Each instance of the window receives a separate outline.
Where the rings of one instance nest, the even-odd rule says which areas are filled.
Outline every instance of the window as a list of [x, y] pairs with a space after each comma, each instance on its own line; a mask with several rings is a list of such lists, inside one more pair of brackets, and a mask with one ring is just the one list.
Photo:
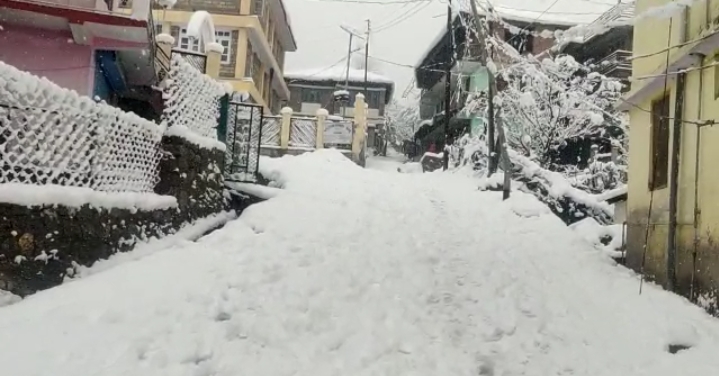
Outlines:
[[223, 52], [221, 56], [221, 64], [229, 64], [231, 61], [231, 51], [232, 31], [221, 31], [217, 30], [215, 33], [217, 43], [221, 44], [224, 48]]
[[321, 103], [320, 98], [319, 92], [315, 89], [303, 88], [301, 93], [302, 101], [302, 102], [307, 103]]
[[368, 91], [367, 96], [368, 94], [367, 103], [369, 108], [378, 109], [379, 109], [380, 105], [380, 101], [381, 93], [380, 91]]
[[[215, 33], [216, 41], [222, 45], [224, 49], [221, 59], [221, 63], [226, 64], [230, 64], [231, 51], [232, 31], [222, 30], [216, 30]], [[194, 39], [189, 36], [186, 28], [181, 28], [177, 43], [179, 49], [193, 52], [204, 53], [204, 48], [201, 48], [199, 40]]]
[[179, 36], [178, 45], [179, 49], [196, 52], [200, 52], [200, 45], [199, 40], [194, 39], [190, 37], [187, 33], [187, 28], [181, 28]]
[[264, 0], [253, 0], [253, 4], [252, 5], [253, 9], [252, 13], [261, 17], [263, 14], [263, 12]]
[[649, 187], [650, 191], [665, 188], [668, 182], [669, 132], [669, 95], [665, 94], [663, 97], [652, 102], [651, 109], [651, 127], [650, 168]]

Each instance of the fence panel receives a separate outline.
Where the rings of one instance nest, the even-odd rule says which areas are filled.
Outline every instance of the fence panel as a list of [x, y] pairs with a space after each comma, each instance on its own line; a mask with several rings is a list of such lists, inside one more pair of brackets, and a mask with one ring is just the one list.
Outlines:
[[281, 117], [273, 116], [268, 116], [263, 118], [262, 131], [262, 136], [261, 145], [268, 146], [279, 146], [280, 144], [281, 121]]
[[256, 181], [259, 164], [260, 144], [262, 136], [263, 110], [262, 106], [244, 103], [230, 102], [228, 109], [228, 117], [224, 174], [226, 180], [245, 182]]
[[0, 123], [0, 183], [15, 183], [39, 185], [55, 184], [66, 186], [82, 187], [109, 192], [152, 192], [159, 178], [157, 169], [161, 157], [160, 146], [163, 130], [161, 126], [135, 115], [95, 101], [32, 75], [0, 62]]
[[182, 57], [173, 52], [171, 59], [171, 68], [169, 73], [170, 83], [162, 92], [165, 99], [165, 108], [162, 115], [163, 123], [170, 127], [186, 128], [194, 134], [217, 141], [217, 129], [220, 112], [219, 107], [220, 99], [227, 94], [223, 85], [195, 69]]
[[291, 118], [289, 146], [312, 147], [313, 149], [316, 145], [316, 119], [308, 118]]
[[172, 52], [173, 55], [178, 55], [191, 66], [195, 69], [202, 73], [206, 73], [206, 68], [207, 56], [204, 54], [178, 49], [173, 49]]

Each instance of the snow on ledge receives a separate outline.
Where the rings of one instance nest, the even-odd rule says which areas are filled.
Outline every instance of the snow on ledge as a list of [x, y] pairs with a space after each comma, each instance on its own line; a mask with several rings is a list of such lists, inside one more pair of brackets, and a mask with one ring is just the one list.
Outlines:
[[25, 206], [59, 205], [78, 208], [84, 205], [89, 205], [95, 208], [101, 208], [110, 209], [114, 208], [123, 209], [152, 210], [174, 208], [178, 205], [176, 198], [172, 196], [164, 196], [151, 193], [123, 192], [103, 192], [83, 187], [72, 187], [56, 185], [33, 185], [18, 183], [2, 183], [0, 187], [0, 202]]
[[224, 48], [221, 44], [214, 42], [212, 43], [208, 43], [205, 48], [206, 52], [213, 52], [221, 54], [224, 52]]
[[234, 211], [222, 212], [198, 219], [191, 223], [186, 224], [174, 234], [159, 238], [154, 237], [147, 241], [138, 242], [133, 250], [126, 252], [119, 252], [112, 255], [107, 259], [96, 261], [93, 265], [89, 266], [76, 265], [75, 270], [75, 274], [70, 278], [66, 277], [66, 281], [70, 281], [104, 271], [124, 263], [135, 261], [152, 254], [182, 243], [196, 240], [212, 229], [217, 228], [238, 217]]
[[156, 42], [165, 44], [174, 45], [175, 41], [175, 38], [170, 35], [171, 34], [162, 33], [157, 35], [156, 36]]
[[184, 126], [179, 124], [175, 124], [167, 129], [165, 133], [166, 136], [174, 136], [182, 138], [200, 147], [210, 149], [217, 149], [224, 152], [226, 149], [226, 145], [218, 140], [207, 137], [201, 136]]
[[239, 192], [244, 193], [263, 199], [270, 199], [275, 197], [280, 194], [281, 194], [282, 190], [278, 188], [269, 187], [261, 185], [248, 183], [230, 182], [225, 182], [225, 186], [231, 189]]

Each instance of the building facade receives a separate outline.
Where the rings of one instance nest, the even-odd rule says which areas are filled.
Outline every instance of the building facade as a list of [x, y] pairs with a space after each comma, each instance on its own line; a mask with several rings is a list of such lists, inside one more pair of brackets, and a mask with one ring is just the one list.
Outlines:
[[[288, 105], [296, 115], [314, 117], [319, 109], [324, 108], [332, 115], [348, 117], [354, 117], [354, 99], [358, 93], [365, 93], [364, 70], [351, 68], [348, 76], [346, 66], [321, 70], [312, 70], [287, 73], [285, 78], [291, 93]], [[367, 106], [368, 143], [369, 147], [383, 147], [379, 144], [381, 137], [376, 137], [383, 132], [385, 121], [385, 109], [392, 97], [394, 89], [394, 81], [377, 73], [368, 72], [367, 79], [365, 101]], [[349, 91], [349, 102], [336, 101], [336, 94], [341, 94]], [[348, 87], [344, 86], [347, 80]]]
[[719, 133], [713, 125], [719, 117], [719, 0], [691, 2], [689, 6], [666, 0], [637, 0], [635, 13], [640, 14], [650, 9], [663, 16], [641, 18], [634, 26], [632, 89], [626, 96], [621, 108], [629, 112], [629, 174], [627, 218], [628, 225], [627, 264], [660, 283], [714, 310], [718, 309], [717, 300], [719, 285], [719, 207], [715, 203], [719, 194], [719, 175], [714, 172], [712, 166], [719, 156]]
[[143, 117], [155, 120], [161, 112], [162, 100], [160, 93], [152, 88], [160, 81], [154, 66], [154, 42], [153, 27], [149, 4], [138, 4], [139, 8], [131, 9], [132, 17], [119, 7], [118, 1], [70, 0], [38, 1], [26, 0], [20, 1], [8, 0], [0, 2], [0, 61], [32, 74], [45, 78], [64, 88], [73, 90], [79, 94], [103, 100], [126, 111], [132, 111]]
[[[202, 52], [203, 48], [194, 40], [187, 35], [187, 26], [193, 11], [204, 10], [212, 14], [215, 27], [215, 38], [225, 49], [221, 58], [220, 79], [230, 83], [237, 92], [248, 92], [250, 101], [264, 106], [267, 112], [278, 114], [280, 109], [289, 99], [290, 93], [284, 79], [285, 53], [296, 51], [297, 46], [291, 26], [290, 20], [282, 0], [178, 0], [171, 10], [153, 10], [157, 32], [163, 32], [171, 35], [175, 38], [176, 48], [188, 51]], [[122, 0], [120, 6], [131, 7], [131, 0]]]

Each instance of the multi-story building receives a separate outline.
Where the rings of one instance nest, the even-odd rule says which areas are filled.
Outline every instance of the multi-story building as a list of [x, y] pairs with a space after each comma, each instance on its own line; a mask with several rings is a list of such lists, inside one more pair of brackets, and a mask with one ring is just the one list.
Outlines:
[[[220, 78], [232, 84], [236, 91], [248, 93], [251, 102], [263, 105], [267, 111], [277, 114], [282, 106], [290, 97], [290, 92], [283, 75], [286, 52], [296, 51], [297, 45], [292, 30], [289, 17], [282, 0], [178, 0], [172, 8], [167, 10], [153, 10], [157, 32], [163, 32], [174, 36], [177, 49], [199, 52], [203, 51], [198, 41], [190, 38], [187, 33], [187, 26], [192, 13], [199, 10], [204, 10], [212, 14], [215, 30], [216, 41], [225, 47], [221, 60]], [[120, 6], [131, 7], [131, 0], [121, 0]]]
[[719, 207], [716, 203], [719, 193], [719, 176], [713, 169], [713, 164], [719, 157], [719, 133], [716, 128], [719, 117], [719, 1], [676, 2], [668, 0], [637, 0], [636, 15], [650, 11], [653, 16], [639, 18], [634, 24], [634, 31], [631, 90], [625, 97], [619, 108], [628, 111], [630, 117], [627, 222], [627, 265], [675, 291], [702, 303], [716, 313], [719, 309], [719, 259], [717, 249], [719, 242]]
[[[479, 39], [476, 33], [468, 33], [467, 26], [476, 23], [471, 13], [461, 12], [452, 20], [452, 35], [445, 29], [440, 33], [415, 68], [416, 87], [422, 90], [420, 105], [420, 116], [423, 121], [418, 128], [414, 137], [427, 149], [430, 144], [435, 144], [439, 151], [444, 143], [444, 116], [448, 113], [450, 117], [450, 134], [457, 136], [465, 132], [478, 133], [484, 128], [485, 120], [470, 113], [462, 110], [470, 93], [487, 92], [490, 72], [482, 63], [486, 54], [485, 41]], [[518, 19], [506, 18], [500, 23], [491, 21], [489, 26], [491, 34], [506, 41], [520, 54], [540, 55], [554, 45], [554, 39], [543, 37], [545, 31], [567, 29], [569, 25], [560, 25], [537, 20], [530, 22]], [[450, 89], [451, 107], [446, 112], [445, 90], [447, 57], [450, 53], [453, 57], [450, 70]], [[507, 58], [503, 56], [493, 56], [494, 62], [501, 62]]]
[[[364, 69], [349, 68], [349, 75], [346, 67], [337, 66], [329, 69], [320, 69], [294, 72], [290, 72], [285, 75], [286, 82], [290, 89], [291, 95], [288, 105], [296, 115], [315, 116], [318, 109], [323, 108], [333, 115], [354, 117], [354, 101], [356, 94], [365, 92]], [[368, 109], [367, 117], [368, 123], [368, 146], [373, 147], [380, 140], [375, 136], [382, 132], [385, 121], [385, 108], [391, 99], [394, 88], [394, 82], [390, 79], [374, 72], [367, 72], [366, 101]], [[336, 94], [341, 94], [349, 91], [349, 102], [341, 102], [336, 100]]]

